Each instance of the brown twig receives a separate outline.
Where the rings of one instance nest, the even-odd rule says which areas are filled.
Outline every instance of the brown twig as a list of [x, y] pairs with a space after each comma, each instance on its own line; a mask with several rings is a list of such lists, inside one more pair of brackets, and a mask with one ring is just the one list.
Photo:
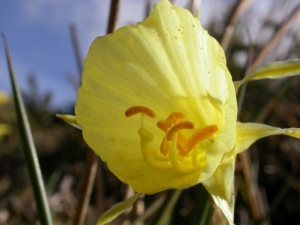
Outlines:
[[280, 26], [278, 30], [273, 37], [268, 43], [267, 45], [259, 54], [255, 59], [250, 68], [250, 71], [254, 70], [256, 68], [264, 61], [267, 56], [271, 51], [274, 47], [274, 46], [278, 44], [278, 43], [290, 27], [292, 24], [297, 18], [300, 12], [300, 5], [298, 5], [293, 11], [283, 24]]
[[76, 207], [75, 214], [73, 220], [73, 224], [76, 225], [80, 225], [84, 224], [84, 222], [87, 212], [90, 198], [93, 186], [98, 165], [99, 160], [97, 155], [90, 149], [88, 149], [88, 150], [85, 163], [85, 167], [83, 175], [84, 176], [82, 181], [79, 199], [78, 198], [78, 203]]
[[116, 28], [117, 24], [118, 17], [119, 15], [119, 11], [121, 0], [111, 0], [110, 10], [109, 21], [107, 29], [107, 34], [114, 32]]
[[145, 14], [145, 18], [149, 16], [151, 9], [152, 1], [150, 0], [146, 0], [146, 5]]
[[96, 209], [94, 214], [97, 219], [105, 212], [105, 209], [106, 205], [102, 203], [104, 203], [105, 195], [104, 176], [103, 162], [100, 159], [99, 162], [98, 169], [97, 171], [95, 181], [95, 190], [96, 194], [95, 199], [96, 199], [94, 208]]
[[245, 151], [238, 155], [239, 156], [241, 163], [245, 181], [247, 189], [249, 200], [252, 216], [254, 221], [259, 221], [266, 213], [266, 211], [261, 199], [260, 193], [258, 188], [256, 184], [253, 179], [254, 175], [252, 170], [251, 159], [249, 152], [250, 151]]
[[186, 6], [186, 10], [187, 9], [193, 14], [196, 12], [197, 6], [201, 6], [200, 5], [201, 0], [191, 0], [187, 3], [189, 4]]
[[[75, 25], [71, 24], [70, 27], [71, 38], [73, 46], [75, 57], [77, 67], [79, 76], [81, 79], [81, 75], [83, 70], [82, 60], [79, 47], [78, 39]], [[81, 85], [80, 83], [79, 85]]]
[[286, 81], [282, 83], [280, 89], [274, 94], [270, 100], [263, 109], [254, 120], [258, 123], [263, 123], [274, 110], [277, 105], [279, 100], [283, 95], [289, 88], [292, 83], [296, 81], [295, 80], [294, 78], [291, 78]]
[[235, 28], [236, 25], [239, 19], [241, 14], [249, 7], [253, 0], [240, 0], [234, 7], [231, 14], [230, 15], [226, 26], [225, 31], [222, 36], [220, 42], [221, 45], [225, 52], [227, 50], [228, 46], [234, 32]]

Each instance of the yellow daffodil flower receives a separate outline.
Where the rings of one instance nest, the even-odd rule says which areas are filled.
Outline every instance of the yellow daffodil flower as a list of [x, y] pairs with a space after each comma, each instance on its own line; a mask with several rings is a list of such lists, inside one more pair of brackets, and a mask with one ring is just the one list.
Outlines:
[[76, 105], [76, 120], [82, 128], [84, 139], [93, 150], [107, 163], [109, 168], [120, 180], [131, 185], [136, 192], [151, 194], [167, 189], [183, 189], [202, 182], [229, 221], [233, 225], [234, 196], [233, 198], [234, 168], [236, 155], [246, 149], [256, 140], [269, 135], [284, 134], [300, 138], [300, 132], [296, 129], [281, 129], [259, 124], [237, 123], [237, 104], [235, 87], [227, 67], [224, 53], [218, 42], [203, 29], [199, 20], [184, 9], [172, 6], [167, 0], [163, 0], [154, 5], [154, 10], [148, 18], [134, 26], [122, 27], [112, 34], [96, 38], [91, 46], [84, 64], [83, 78]]

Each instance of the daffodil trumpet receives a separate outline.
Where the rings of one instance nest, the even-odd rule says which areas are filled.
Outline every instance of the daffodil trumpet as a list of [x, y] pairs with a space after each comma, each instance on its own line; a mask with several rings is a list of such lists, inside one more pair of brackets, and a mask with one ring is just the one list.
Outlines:
[[[281, 65], [274, 65], [249, 76], [241, 82], [234, 84], [227, 68], [224, 52], [216, 40], [203, 29], [199, 20], [186, 9], [172, 6], [167, 0], [162, 0], [156, 4], [148, 18], [134, 26], [122, 27], [115, 32], [103, 37], [97, 37], [92, 44], [84, 64], [82, 83], [78, 93], [75, 110], [77, 122], [82, 129], [84, 139], [88, 144], [107, 164], [109, 168], [120, 180], [131, 185], [137, 193], [151, 194], [171, 188], [184, 189], [201, 182], [232, 225], [233, 223], [234, 199], [234, 168], [236, 155], [243, 151], [260, 138], [272, 135], [282, 134], [300, 138], [300, 130], [295, 128], [281, 129], [261, 124], [237, 122], [237, 110], [236, 89], [243, 83], [253, 79], [274, 78], [296, 75], [300, 68], [295, 66], [300, 60], [292, 62], [284, 70], [280, 70]], [[276, 69], [275, 75], [269, 75]]]
[[149, 108], [141, 106], [132, 106], [124, 112], [127, 118], [138, 113], [142, 114], [141, 119], [140, 128], [138, 132], [140, 136], [140, 143], [142, 155], [146, 163], [154, 167], [162, 169], [174, 169], [181, 173], [188, 173], [194, 170], [202, 169], [206, 166], [205, 154], [205, 150], [199, 152], [198, 146], [199, 142], [207, 140], [213, 142], [212, 136], [218, 131], [217, 125], [211, 125], [199, 128], [193, 133], [188, 140], [180, 130], [187, 129], [194, 129], [194, 124], [188, 121], [184, 121], [185, 114], [178, 112], [173, 112], [164, 120], [157, 121], [157, 127], [162, 130], [165, 134], [161, 142], [159, 151], [150, 147], [149, 144], [153, 139], [153, 135], [144, 126], [144, 116], [155, 117], [155, 113]]

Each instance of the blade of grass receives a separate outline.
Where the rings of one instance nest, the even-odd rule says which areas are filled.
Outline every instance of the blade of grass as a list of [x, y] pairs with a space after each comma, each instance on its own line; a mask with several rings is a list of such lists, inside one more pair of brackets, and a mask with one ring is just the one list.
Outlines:
[[132, 196], [124, 201], [113, 205], [113, 207], [112, 207], [102, 215], [100, 219], [98, 220], [97, 225], [103, 225], [112, 221], [113, 220], [122, 213], [124, 212], [133, 205], [133, 203], [142, 195], [139, 193], [137, 193]]
[[209, 214], [211, 207], [211, 203], [207, 200], [205, 204], [204, 209], [202, 215], [203, 215], [200, 220], [199, 223], [199, 225], [204, 225], [208, 224], [209, 218], [210, 212]]
[[10, 77], [14, 98], [15, 105], [19, 128], [20, 135], [23, 145], [25, 155], [26, 163], [28, 168], [32, 186], [36, 202], [36, 207], [39, 215], [40, 223], [43, 225], [52, 225], [52, 220], [51, 215], [44, 184], [34, 143], [24, 105], [19, 88], [18, 87], [11, 60], [8, 46], [6, 38], [3, 33], [2, 35], [4, 43], [6, 58]]
[[194, 196], [193, 195], [193, 200], [194, 208], [189, 225], [204, 225], [208, 224], [208, 221], [211, 216], [211, 213], [210, 213], [212, 206], [211, 208], [211, 203], [207, 191], [202, 184], [200, 184], [196, 186], [197, 190]]

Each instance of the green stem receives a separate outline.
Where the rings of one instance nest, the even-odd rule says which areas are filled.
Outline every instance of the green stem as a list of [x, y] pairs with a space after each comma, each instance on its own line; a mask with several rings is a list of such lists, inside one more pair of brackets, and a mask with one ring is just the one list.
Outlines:
[[18, 88], [17, 82], [14, 73], [13, 68], [10, 57], [7, 41], [3, 33], [2, 35], [4, 42], [6, 57], [13, 91], [16, 110], [18, 121], [20, 136], [22, 140], [25, 154], [25, 157], [30, 177], [33, 190], [35, 197], [37, 209], [39, 216], [40, 220], [40, 224], [45, 225], [53, 225], [52, 220], [48, 202], [40, 168], [37, 155], [34, 144], [29, 124], [21, 94]]
[[246, 83], [241, 87], [240, 92], [238, 98], [238, 113], [237, 118], [239, 118], [241, 112], [242, 106], [244, 99], [247, 87], [247, 83]]
[[207, 200], [204, 207], [203, 213], [201, 219], [199, 223], [199, 225], [203, 225], [207, 224], [210, 213], [209, 213], [211, 208], [211, 204], [209, 200], [207, 198]]

